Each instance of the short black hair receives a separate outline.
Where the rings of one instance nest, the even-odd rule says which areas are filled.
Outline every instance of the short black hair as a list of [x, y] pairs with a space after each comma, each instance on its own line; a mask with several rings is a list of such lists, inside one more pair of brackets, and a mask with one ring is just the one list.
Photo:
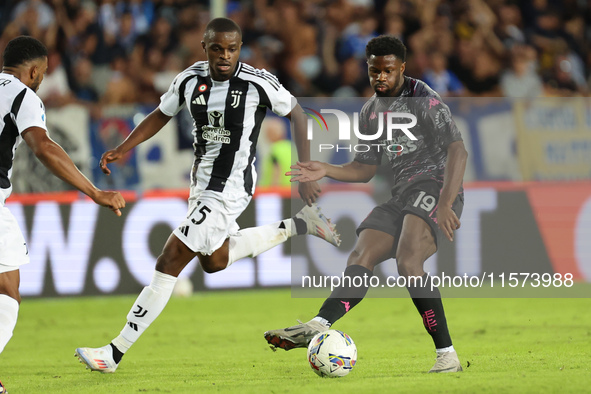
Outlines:
[[7, 45], [3, 53], [3, 67], [17, 67], [29, 61], [48, 56], [48, 51], [44, 44], [32, 37], [26, 36], [20, 36], [11, 40]]
[[207, 25], [205, 31], [205, 35], [207, 36], [209, 32], [217, 33], [224, 32], [237, 32], [242, 38], [242, 32], [240, 27], [231, 19], [225, 18], [219, 17], [221, 18], [216, 18], [210, 21]]
[[394, 36], [390, 35], [381, 35], [370, 40], [366, 47], [366, 58], [368, 59], [372, 56], [382, 56], [393, 55], [404, 63], [406, 60], [406, 48], [404, 44], [399, 39]]

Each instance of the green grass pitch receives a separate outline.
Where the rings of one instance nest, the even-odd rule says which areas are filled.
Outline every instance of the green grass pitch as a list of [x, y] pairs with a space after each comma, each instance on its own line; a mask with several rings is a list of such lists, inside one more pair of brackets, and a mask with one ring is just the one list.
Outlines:
[[322, 299], [292, 299], [289, 290], [239, 291], [196, 294], [188, 299], [173, 298], [163, 313], [125, 357], [115, 374], [90, 373], [73, 355], [75, 347], [86, 346], [98, 347], [108, 343], [120, 330], [135, 296], [63, 299], [25, 299], [22, 304], [18, 323], [13, 338], [0, 357], [0, 378], [11, 393], [127, 393], [148, 392], [181, 393], [222, 392], [250, 393], [333, 392], [356, 393], [379, 392], [520, 393], [589, 392], [591, 388], [591, 320], [589, 299], [444, 299], [452, 337], [465, 371], [457, 374], [426, 374], [434, 361], [433, 345], [410, 299], [366, 299], [333, 327], [351, 334], [357, 345], [359, 358], [356, 367], [348, 376], [338, 379], [318, 378], [308, 366], [304, 349], [271, 351], [263, 337], [263, 331], [294, 324], [296, 318], [307, 320], [317, 311]]

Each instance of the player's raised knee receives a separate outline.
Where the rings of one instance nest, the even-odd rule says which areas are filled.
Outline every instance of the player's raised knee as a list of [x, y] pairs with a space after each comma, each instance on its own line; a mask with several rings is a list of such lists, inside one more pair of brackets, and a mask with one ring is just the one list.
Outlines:
[[214, 254], [210, 256], [200, 256], [200, 262], [204, 272], [209, 273], [214, 273], [223, 270], [227, 267], [228, 263], [227, 253], [225, 257], [220, 254]]

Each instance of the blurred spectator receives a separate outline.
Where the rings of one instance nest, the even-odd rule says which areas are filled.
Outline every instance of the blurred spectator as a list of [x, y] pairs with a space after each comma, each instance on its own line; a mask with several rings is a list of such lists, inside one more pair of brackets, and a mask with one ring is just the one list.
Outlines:
[[[258, 68], [265, 68], [277, 74], [284, 85], [297, 95], [331, 95], [344, 96], [372, 94], [364, 84], [366, 78], [364, 47], [368, 40], [379, 34], [393, 34], [408, 46], [407, 75], [423, 78], [443, 95], [538, 95], [541, 77], [546, 94], [589, 94], [588, 81], [591, 77], [591, 56], [588, 23], [591, 7], [583, 1], [534, 0], [525, 2], [510, 0], [332, 0], [324, 3], [314, 0], [255, 0], [251, 2], [227, 1], [227, 15], [242, 26], [244, 44], [241, 59]], [[64, 71], [75, 96], [102, 102], [127, 101], [134, 96], [145, 103], [156, 105], [163, 88], [176, 73], [197, 61], [206, 59], [200, 44], [205, 24], [211, 19], [208, 1], [170, 0], [0, 0], [0, 50], [11, 39], [20, 34], [32, 35], [45, 43], [51, 51], [61, 55], [61, 63], [50, 79], [63, 80]], [[512, 50], [532, 46], [537, 53], [534, 59], [527, 60]], [[111, 83], [121, 79], [133, 92], [124, 94]], [[50, 105], [67, 104], [67, 99], [55, 99]], [[92, 69], [92, 86], [88, 83], [87, 74]], [[460, 89], [454, 74], [465, 87]], [[123, 61], [126, 71], [119, 67]]]
[[405, 30], [405, 25], [404, 20], [401, 16], [397, 14], [393, 14], [392, 16], [386, 18], [384, 32], [386, 34], [392, 35], [404, 42], [405, 40], [404, 32]]
[[277, 117], [270, 117], [265, 119], [262, 125], [263, 134], [269, 147], [267, 152], [262, 159], [261, 170], [261, 175], [258, 184], [261, 186], [289, 186], [291, 183], [289, 177], [285, 176], [285, 172], [289, 171], [291, 164], [291, 142], [286, 139], [287, 135], [287, 126], [284, 120]]
[[68, 79], [66, 71], [62, 63], [61, 55], [58, 52], [54, 51], [49, 53], [48, 60], [48, 66], [47, 71], [42, 83], [37, 92], [38, 96], [42, 99], [46, 107], [52, 107], [61, 106], [72, 102], [73, 97], [68, 83]]
[[101, 0], [98, 15], [98, 22], [102, 29], [103, 33], [111, 37], [117, 36], [119, 29], [119, 19], [116, 13], [115, 4], [115, 0]]
[[443, 97], [452, 96], [461, 96], [464, 92], [463, 86], [455, 74], [447, 69], [447, 58], [440, 52], [436, 52], [430, 55], [430, 66], [423, 75], [422, 78], [428, 85]]
[[76, 98], [77, 99], [83, 102], [95, 103], [99, 101], [99, 95], [92, 83], [92, 71], [93, 65], [89, 59], [83, 57], [78, 59], [74, 65], [73, 73], [74, 79], [73, 93]]
[[133, 33], [134, 37], [145, 33], [149, 30], [154, 18], [155, 14], [154, 2], [150, 0], [130, 0], [126, 2], [117, 1], [117, 7], [118, 13], [122, 15], [130, 14], [133, 25]]
[[341, 77], [339, 87], [333, 92], [333, 96], [338, 97], [358, 97], [367, 85], [367, 78], [363, 69], [362, 63], [358, 59], [351, 57], [344, 62], [341, 66]]
[[285, 71], [289, 79], [285, 83], [290, 87], [290, 91], [296, 95], [308, 95], [311, 89], [311, 85], [310, 81], [320, 74], [322, 67], [320, 59], [317, 55], [318, 51], [317, 46], [317, 27], [302, 19], [302, 10], [296, 3], [286, 2], [282, 2], [279, 6], [279, 13], [278, 17], [281, 25], [275, 27], [279, 30], [275, 31], [284, 44], [284, 49], [281, 56], [282, 60], [281, 65]]
[[18, 2], [12, 13], [12, 20], [23, 20], [29, 29], [36, 29], [47, 30], [55, 21], [54, 12], [52, 8], [41, 0], [26, 0]]
[[378, 23], [376, 19], [371, 15], [368, 14], [362, 17], [359, 21], [349, 25], [344, 31], [338, 53], [338, 57], [340, 61], [353, 57], [360, 59], [365, 59], [365, 48], [367, 44], [372, 38], [377, 36], [376, 30]]
[[123, 52], [113, 54], [113, 59], [110, 64], [111, 70], [111, 76], [106, 88], [105, 94], [102, 98], [101, 103], [107, 105], [130, 104], [137, 102], [139, 98], [137, 88], [129, 74], [128, 60]]
[[124, 12], [121, 16], [119, 29], [117, 34], [118, 38], [118, 41], [128, 54], [132, 52], [137, 36], [137, 32], [134, 27], [134, 21], [133, 16], [131, 12]]
[[500, 80], [499, 76], [501, 69], [500, 61], [490, 52], [485, 50], [483, 50], [474, 54], [475, 58], [474, 68], [466, 77], [464, 82], [467, 90], [474, 96], [498, 96], [500, 93], [500, 88], [499, 84]]
[[525, 44], [525, 35], [523, 31], [521, 12], [516, 3], [506, 3], [500, 5], [498, 10], [499, 20], [498, 24], [495, 28], [495, 32], [506, 48], [510, 49], [517, 44]]
[[465, 40], [458, 41], [456, 56], [452, 60], [450, 68], [461, 81], [469, 94], [473, 96], [494, 96], [500, 94], [499, 85], [499, 75], [501, 68], [500, 61], [488, 50], [479, 48], [477, 42]]
[[504, 96], [509, 97], [538, 97], [542, 95], [543, 91], [543, 86], [542, 81], [536, 70], [537, 65], [535, 60], [536, 58], [535, 50], [531, 47], [525, 46], [513, 46], [511, 51], [512, 55], [511, 60], [511, 68], [503, 73], [501, 80], [501, 88]]
[[577, 83], [576, 71], [575, 70], [572, 59], [565, 55], [560, 55], [554, 58], [554, 66], [548, 74], [545, 80], [545, 88], [548, 95], [555, 96], [563, 96], [567, 97], [583, 95], [587, 93], [586, 87]]
[[175, 32], [173, 28], [173, 21], [163, 15], [159, 15], [156, 19], [149, 32], [137, 38], [135, 45], [136, 45], [135, 50], [141, 51], [145, 59], [149, 51], [154, 50], [167, 54], [171, 52], [177, 45], [177, 40]]

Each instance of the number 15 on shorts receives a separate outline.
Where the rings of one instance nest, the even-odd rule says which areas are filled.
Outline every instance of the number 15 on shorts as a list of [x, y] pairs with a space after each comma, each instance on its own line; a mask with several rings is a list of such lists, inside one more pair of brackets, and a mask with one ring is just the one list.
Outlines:
[[[201, 203], [202, 202], [198, 201], [196, 206], [190, 214], [189, 216], [192, 223], [196, 225], [199, 225], [204, 222], [207, 217], [207, 214], [211, 213], [211, 209], [205, 205], [201, 206], [200, 207]], [[197, 215], [197, 217], [193, 217], [193, 213], [194, 214], [197, 209], [200, 215]]]

